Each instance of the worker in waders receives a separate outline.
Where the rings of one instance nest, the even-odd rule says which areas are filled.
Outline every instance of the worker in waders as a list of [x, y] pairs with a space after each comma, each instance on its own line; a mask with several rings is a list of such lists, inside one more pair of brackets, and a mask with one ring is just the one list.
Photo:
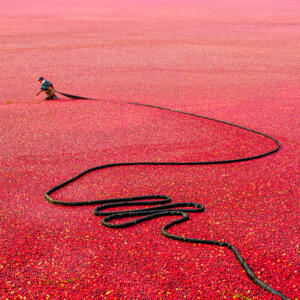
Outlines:
[[36, 94], [39, 95], [43, 90], [46, 94], [48, 96], [44, 99], [47, 100], [57, 99], [57, 96], [55, 94], [55, 90], [53, 84], [47, 80], [42, 77], [41, 76], [38, 80], [41, 84], [40, 91]]

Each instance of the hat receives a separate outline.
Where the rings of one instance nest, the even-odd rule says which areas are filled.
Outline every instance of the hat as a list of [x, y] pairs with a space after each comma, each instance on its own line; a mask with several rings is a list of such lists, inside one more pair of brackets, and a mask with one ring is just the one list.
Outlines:
[[45, 79], [43, 77], [39, 77], [38, 81], [43, 80]]

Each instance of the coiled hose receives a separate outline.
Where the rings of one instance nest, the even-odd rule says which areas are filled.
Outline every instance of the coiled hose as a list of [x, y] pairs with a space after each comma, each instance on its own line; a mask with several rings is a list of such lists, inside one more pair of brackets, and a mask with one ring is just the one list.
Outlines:
[[[253, 156], [234, 159], [214, 161], [186, 162], [133, 162], [115, 163], [97, 166], [86, 170], [72, 178], [52, 188], [45, 193], [45, 198], [50, 202], [54, 204], [68, 206], [80, 206], [102, 204], [94, 209], [94, 215], [99, 216], [103, 216], [102, 225], [112, 228], [123, 228], [132, 226], [146, 221], [164, 216], [180, 216], [181, 218], [173, 221], [164, 226], [161, 232], [165, 237], [183, 242], [204, 244], [208, 244], [227, 248], [232, 251], [246, 273], [250, 280], [263, 289], [283, 299], [289, 299], [280, 292], [272, 288], [261, 280], [257, 278], [246, 262], [235, 247], [229, 243], [212, 240], [205, 240], [185, 237], [168, 233], [168, 229], [189, 219], [189, 213], [204, 212], [204, 206], [197, 203], [181, 203], [165, 204], [171, 202], [171, 197], [164, 195], [149, 195], [137, 197], [122, 198], [88, 201], [67, 202], [53, 199], [50, 195], [56, 191], [75, 181], [81, 177], [91, 172], [98, 170], [115, 167], [146, 165], [200, 165], [223, 164], [247, 161], [257, 159], [274, 153], [280, 149], [280, 145], [279, 141], [272, 137], [261, 132], [231, 123], [195, 114], [163, 107], [133, 102], [124, 102], [131, 105], [136, 105], [154, 108], [214, 121], [246, 130], [271, 139], [276, 145], [273, 149], [267, 152]], [[139, 205], [154, 205], [154, 207], [144, 209], [132, 210], [126, 210], [115, 212], [103, 211], [114, 207], [135, 206]], [[133, 221], [115, 224], [109, 222], [113, 220], [131, 217], [136, 217], [141, 216]], [[59, 93], [65, 96], [74, 99], [98, 100], [63, 93]]]

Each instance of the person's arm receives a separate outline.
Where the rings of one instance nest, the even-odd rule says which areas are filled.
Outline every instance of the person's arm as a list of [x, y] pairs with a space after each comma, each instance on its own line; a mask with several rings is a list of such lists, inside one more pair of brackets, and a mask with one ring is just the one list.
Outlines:
[[53, 93], [55, 93], [55, 89], [53, 85], [54, 84], [51, 84], [50, 89], [51, 89]]
[[42, 92], [41, 88], [40, 91], [35, 95], [37, 96]]

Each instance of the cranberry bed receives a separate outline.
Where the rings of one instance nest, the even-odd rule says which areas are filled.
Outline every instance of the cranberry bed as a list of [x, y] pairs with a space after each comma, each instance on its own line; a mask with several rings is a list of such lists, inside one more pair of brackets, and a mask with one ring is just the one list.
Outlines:
[[[93, 166], [112, 163], [152, 161], [186, 162], [231, 159], [263, 153], [274, 148], [274, 142], [262, 136], [220, 123], [167, 111], [125, 104], [129, 101], [161, 106], [223, 120], [261, 131], [279, 140], [282, 149], [272, 155], [252, 161], [222, 165], [190, 166], [129, 166], [95, 171], [53, 194], [54, 198], [65, 201], [76, 201], [157, 194], [169, 195], [175, 202], [196, 202], [205, 205], [204, 213], [192, 214], [189, 221], [170, 230], [173, 234], [229, 242], [236, 247], [259, 279], [293, 300], [299, 297], [299, 193], [297, 182], [299, 174], [299, 74], [300, 3], [296, 0], [240, 1], [177, 0], [61, 1], [14, 0], [0, 2], [0, 51], [1, 57], [0, 86], [1, 147], [0, 188], [0, 299], [7, 299], [252, 299], [278, 299], [251, 282], [229, 249], [206, 245], [196, 245], [167, 239], [160, 234], [161, 228], [176, 217], [165, 217], [125, 229], [108, 229], [101, 224], [101, 217], [93, 216], [93, 207], [67, 207], [52, 205], [43, 196], [49, 189]], [[74, 100], [59, 96], [59, 100], [43, 101], [43, 95], [35, 96], [39, 89], [38, 76], [43, 76], [52, 82], [56, 90], [99, 100]]]

